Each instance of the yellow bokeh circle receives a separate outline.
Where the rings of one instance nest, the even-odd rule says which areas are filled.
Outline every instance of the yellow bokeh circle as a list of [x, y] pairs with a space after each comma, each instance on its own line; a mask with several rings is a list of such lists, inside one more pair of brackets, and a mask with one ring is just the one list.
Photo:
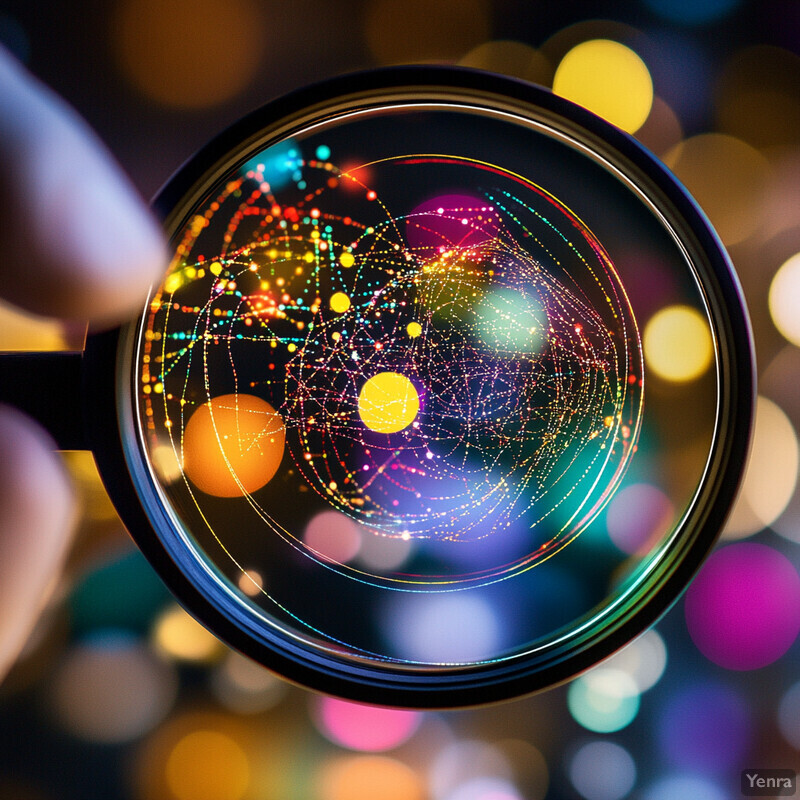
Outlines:
[[644, 330], [644, 349], [647, 367], [663, 379], [674, 382], [687, 382], [698, 378], [706, 372], [713, 360], [713, 341], [707, 321], [701, 313], [692, 307], [676, 305], [663, 308], [650, 319]]
[[381, 372], [372, 377], [363, 385], [358, 398], [358, 410], [360, 418], [367, 427], [374, 431], [382, 433], [394, 433], [402, 430], [412, 424], [419, 410], [419, 396], [412, 382], [406, 376], [393, 372]]
[[568, 51], [557, 68], [554, 78], [553, 91], [563, 97], [581, 105], [629, 133], [637, 131], [646, 121], [653, 103], [653, 84], [648, 68], [635, 52], [621, 43], [606, 39], [596, 39], [581, 43]]
[[779, 268], [772, 281], [769, 293], [769, 304], [770, 314], [774, 324], [783, 336], [794, 345], [800, 347], [800, 287], [800, 252], [791, 257]]

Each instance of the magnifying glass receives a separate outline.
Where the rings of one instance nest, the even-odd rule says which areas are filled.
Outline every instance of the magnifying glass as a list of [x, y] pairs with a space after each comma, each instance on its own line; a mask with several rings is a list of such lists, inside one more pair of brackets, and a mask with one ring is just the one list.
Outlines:
[[171, 268], [134, 323], [89, 338], [85, 353], [3, 358], [3, 392], [47, 422], [62, 447], [91, 448], [110, 494], [136, 542], [183, 605], [224, 641], [296, 683], [345, 698], [396, 706], [447, 707], [482, 704], [537, 691], [575, 676], [643, 632], [676, 600], [713, 544], [731, 505], [744, 464], [753, 406], [752, 347], [744, 304], [729, 261], [705, 217], [670, 173], [634, 140], [582, 109], [538, 87], [494, 75], [451, 68], [415, 66], [337, 78], [269, 104], [224, 132], [183, 167], [155, 201], [173, 248]]

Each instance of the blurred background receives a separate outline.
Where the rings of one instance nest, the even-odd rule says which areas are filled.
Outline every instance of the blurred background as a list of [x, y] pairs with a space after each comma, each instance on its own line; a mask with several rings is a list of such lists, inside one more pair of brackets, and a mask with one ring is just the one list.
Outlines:
[[[177, 606], [128, 538], [101, 486], [90, 454], [64, 453], [82, 498], [83, 516], [65, 577], [13, 673], [0, 688], [0, 799], [9, 800], [550, 800], [563, 799], [721, 800], [739, 797], [742, 768], [800, 768], [800, 502], [797, 434], [800, 412], [800, 7], [795, 0], [625, 0], [612, 4], [580, 0], [544, 4], [514, 0], [293, 0], [81, 0], [45, 4], [0, 0], [0, 40], [89, 120], [148, 198], [182, 162], [219, 130], [278, 94], [334, 74], [380, 65], [421, 62], [459, 63], [504, 72], [550, 86], [630, 132], [670, 166], [699, 201], [730, 251], [750, 306], [758, 356], [759, 394], [754, 445], [740, 499], [716, 550], [688, 594], [657, 626], [612, 659], [572, 683], [541, 695], [482, 710], [419, 713], [354, 706], [291, 687], [222, 646]], [[83, 330], [29, 317], [0, 304], [0, 349], [69, 349], [81, 346]]]

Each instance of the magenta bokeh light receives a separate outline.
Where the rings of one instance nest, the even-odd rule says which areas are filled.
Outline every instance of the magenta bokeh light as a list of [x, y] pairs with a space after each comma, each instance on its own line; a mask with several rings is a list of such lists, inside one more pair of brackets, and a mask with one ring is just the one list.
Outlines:
[[348, 749], [369, 752], [379, 752], [392, 749], [403, 743], [413, 735], [422, 719], [421, 712], [384, 708], [345, 701], [329, 697], [319, 698], [316, 708], [315, 720], [321, 733], [332, 742]]
[[736, 670], [756, 669], [774, 662], [788, 650], [800, 631], [800, 577], [792, 564], [784, 555], [765, 545], [747, 542], [727, 546], [712, 554], [687, 592], [685, 604], [685, 615], [689, 632], [695, 644], [708, 659], [725, 668]]

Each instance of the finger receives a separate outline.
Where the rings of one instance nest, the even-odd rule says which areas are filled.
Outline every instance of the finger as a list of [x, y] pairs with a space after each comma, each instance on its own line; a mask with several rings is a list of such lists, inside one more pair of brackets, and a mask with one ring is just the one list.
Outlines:
[[53, 443], [39, 427], [15, 409], [0, 405], [0, 503], [0, 680], [5, 674], [24, 644], [40, 612], [48, 592], [59, 575], [75, 519], [75, 508], [70, 481], [58, 456], [52, 451]]
[[96, 135], [72, 109], [34, 78], [0, 47], [0, 252], [0, 293], [13, 303], [36, 313], [69, 318], [90, 319], [99, 324], [118, 322], [140, 309], [151, 283], [159, 281], [166, 266], [165, 247], [158, 224]]

